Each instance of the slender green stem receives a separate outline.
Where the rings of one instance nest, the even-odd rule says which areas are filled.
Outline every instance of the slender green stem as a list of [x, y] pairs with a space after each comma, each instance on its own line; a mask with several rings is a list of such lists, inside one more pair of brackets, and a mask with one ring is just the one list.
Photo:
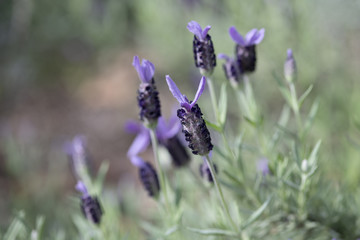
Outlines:
[[222, 191], [221, 187], [218, 182], [214, 167], [211, 160], [207, 154], [206, 157], [206, 161], [211, 173], [213, 181], [217, 190], [219, 197], [225, 213], [227, 217], [229, 222], [232, 226], [235, 231], [238, 232], [238, 228], [234, 222], [231, 216], [226, 202], [225, 201]]
[[291, 82], [289, 85], [291, 97], [292, 99], [292, 107], [296, 120], [299, 134], [301, 133], [302, 127], [302, 121], [301, 119], [299, 106], [297, 97], [296, 90], [294, 83]]
[[209, 88], [210, 96], [211, 100], [214, 113], [217, 124], [219, 122], [218, 119], [218, 108], [216, 96], [213, 84], [212, 79], [208, 77], [207, 79], [207, 83]]
[[155, 133], [155, 131], [154, 129], [150, 129], [150, 133], [152, 144], [154, 155], [155, 160], [156, 162], [157, 168], [159, 172], [160, 183], [160, 187], [163, 194], [166, 208], [168, 212], [171, 210], [167, 193], [167, 187], [165, 177], [165, 175], [163, 171], [159, 160], [158, 143]]

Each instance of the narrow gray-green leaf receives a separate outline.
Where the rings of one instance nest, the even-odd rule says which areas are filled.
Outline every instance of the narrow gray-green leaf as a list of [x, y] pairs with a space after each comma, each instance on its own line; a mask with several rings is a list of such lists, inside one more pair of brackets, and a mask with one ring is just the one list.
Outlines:
[[192, 232], [197, 233], [202, 235], [213, 236], [221, 236], [234, 237], [238, 237], [238, 234], [234, 232], [226, 230], [218, 229], [200, 229], [196, 228], [186, 227], [186, 229]]
[[271, 200], [271, 197], [267, 199], [256, 211], [251, 214], [249, 218], [247, 218], [246, 222], [243, 224], [242, 229], [244, 229], [248, 226], [252, 224], [253, 222], [257, 220], [266, 209]]
[[314, 164], [316, 164], [317, 159], [317, 155], [321, 144], [321, 140], [318, 140], [309, 157], [308, 160], [310, 166], [314, 166]]
[[222, 128], [216, 124], [215, 124], [211, 122], [206, 119], [204, 119], [206, 123], [206, 125], [210, 127], [216, 131], [219, 132], [223, 131], [222, 130]]
[[226, 90], [227, 84], [224, 82], [221, 87], [219, 102], [219, 107], [218, 105], [219, 113], [219, 117], [218, 115], [219, 123], [222, 126], [224, 126], [226, 120], [227, 108], [227, 88]]
[[313, 89], [313, 85], [310, 85], [307, 89], [300, 97], [298, 101], [299, 107], [300, 109], [301, 107], [301, 106], [306, 97], [307, 97], [312, 90]]

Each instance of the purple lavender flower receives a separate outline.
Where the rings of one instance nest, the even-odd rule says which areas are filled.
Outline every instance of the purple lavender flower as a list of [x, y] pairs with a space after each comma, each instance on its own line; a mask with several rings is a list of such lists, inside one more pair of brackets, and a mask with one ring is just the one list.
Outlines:
[[[213, 178], [208, 164], [204, 161], [204, 162], [200, 164], [199, 169], [201, 177], [204, 178], [211, 183], [213, 183]], [[214, 164], [213, 165], [215, 172], [216, 175], [218, 173], [217, 166], [218, 165]]]
[[65, 143], [65, 151], [67, 154], [71, 167], [73, 174], [77, 180], [81, 180], [83, 178], [84, 174], [89, 174], [91, 173], [90, 162], [90, 158], [88, 152], [86, 148], [86, 140], [84, 136], [78, 135], [76, 136], [75, 136], [71, 142], [69, 142]]
[[138, 90], [138, 96], [137, 98], [140, 109], [140, 119], [145, 122], [146, 125], [150, 128], [154, 128], [157, 123], [157, 119], [161, 116], [160, 101], [158, 96], [158, 92], [156, 88], [154, 78], [153, 78], [155, 70], [154, 66], [149, 60], [143, 59], [141, 65], [138, 56], [134, 56], [133, 65], [137, 72], [141, 81], [140, 86]]
[[218, 58], [225, 59], [226, 61], [223, 65], [223, 69], [225, 73], [226, 77], [234, 87], [235, 86], [239, 83], [240, 78], [240, 74], [236, 63], [234, 59], [224, 54], [220, 54], [219, 53]]
[[265, 30], [263, 29], [258, 30], [254, 29], [250, 30], [246, 35], [245, 38], [239, 34], [234, 26], [229, 28], [229, 33], [234, 42], [237, 44], [235, 50], [235, 54], [237, 58], [237, 62], [239, 70], [243, 73], [250, 73], [255, 71], [256, 65], [256, 45], [260, 43], [264, 39]]
[[[173, 164], [177, 167], [181, 167], [186, 165], [190, 161], [190, 157], [187, 152], [184, 146], [177, 135], [181, 127], [180, 123], [172, 116], [169, 121], [165, 122], [164, 118], [160, 116], [156, 130], [156, 134], [160, 144], [164, 146], [168, 151], [172, 158]], [[146, 128], [142, 126], [142, 125], [132, 121], [129, 121], [126, 125], [126, 131], [136, 134], [140, 134], [140, 138], [144, 138], [143, 142], [144, 141], [147, 143], [144, 150], [146, 149], [150, 142], [150, 137], [148, 132]], [[146, 134], [143, 133], [146, 132]]]
[[194, 58], [195, 62], [195, 66], [200, 69], [200, 71], [203, 75], [208, 74], [212, 74], [213, 70], [216, 65], [216, 56], [214, 50], [213, 44], [210, 36], [208, 32], [211, 28], [211, 26], [206, 26], [203, 30], [201, 27], [196, 21], [192, 21], [188, 23], [187, 27], [190, 32], [194, 34], [193, 47]]
[[89, 220], [96, 224], [100, 223], [103, 212], [101, 205], [97, 198], [98, 197], [90, 196], [86, 187], [84, 183], [80, 181], [79, 181], [76, 186], [77, 190], [82, 193], [82, 196], [80, 206], [85, 217]]
[[150, 196], [157, 198], [159, 194], [160, 190], [160, 186], [158, 178], [156, 171], [152, 165], [148, 162], [146, 162], [140, 157], [138, 155], [145, 150], [150, 143], [149, 129], [132, 124], [132, 126], [128, 126], [129, 130], [135, 130], [139, 131], [139, 132], [129, 149], [127, 155], [131, 162], [134, 166], [138, 167], [139, 171], [139, 176], [142, 183], [145, 189]]
[[296, 77], [297, 70], [296, 66], [296, 62], [294, 58], [293, 53], [291, 49], [288, 49], [287, 52], [287, 56], [286, 60], [284, 64], [284, 75], [286, 80], [290, 83], [294, 81], [295, 81]]
[[268, 163], [268, 159], [266, 158], [262, 158], [258, 160], [256, 165], [257, 171], [261, 173], [263, 176], [267, 176], [270, 172]]
[[177, 110], [177, 115], [179, 118], [182, 125], [182, 131], [185, 136], [185, 140], [189, 143], [188, 145], [192, 150], [192, 154], [197, 154], [203, 156], [208, 154], [212, 150], [213, 146], [211, 142], [210, 132], [208, 130], [204, 120], [202, 117], [202, 113], [199, 107], [196, 103], [203, 91], [205, 86], [206, 80], [204, 76], [201, 79], [197, 92], [193, 101], [189, 101], [186, 96], [182, 94], [178, 88], [168, 74], [166, 80], [170, 90], [174, 97], [179, 101], [181, 108]]

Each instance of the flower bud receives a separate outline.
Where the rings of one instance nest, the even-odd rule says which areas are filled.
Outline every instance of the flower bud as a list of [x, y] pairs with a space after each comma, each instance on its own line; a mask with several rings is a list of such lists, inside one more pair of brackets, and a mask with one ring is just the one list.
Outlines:
[[287, 52], [287, 56], [286, 60], [284, 64], [284, 74], [285, 78], [288, 83], [291, 83], [296, 80], [296, 72], [297, 74], [296, 62], [293, 56], [292, 50], [290, 49], [288, 49]]
[[158, 95], [159, 94], [157, 90], [153, 79], [149, 82], [145, 82], [141, 83], [138, 92], [138, 97], [137, 97], [139, 108], [140, 106], [140, 118], [142, 121], [146, 121], [150, 128], [156, 126], [157, 120], [161, 115], [160, 101]]
[[98, 197], [89, 196], [85, 196], [87, 197], [82, 197], [80, 206], [85, 217], [89, 220], [96, 224], [98, 224], [100, 223], [103, 212], [100, 204], [97, 198]]
[[147, 192], [148, 192], [149, 196], [157, 198], [158, 194], [159, 196], [160, 189], [160, 185], [159, 183], [157, 174], [155, 170], [152, 165], [148, 162], [145, 162], [141, 167], [140, 165], [139, 172], [140, 178], [143, 185]]
[[[201, 177], [207, 179], [207, 181], [211, 182], [212, 184], [213, 182], [213, 178], [209, 167], [207, 163], [205, 162], [201, 163], [199, 169]], [[215, 174], [219, 173], [218, 172], [216, 164], [213, 164], [214, 170], [215, 170]]]

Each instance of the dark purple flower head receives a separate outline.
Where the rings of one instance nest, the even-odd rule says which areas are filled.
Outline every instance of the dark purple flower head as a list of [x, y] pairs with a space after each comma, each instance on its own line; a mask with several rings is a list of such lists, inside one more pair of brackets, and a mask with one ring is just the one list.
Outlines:
[[241, 75], [237, 67], [236, 61], [232, 58], [224, 54], [220, 54], [219, 53], [218, 58], [223, 59], [225, 59], [226, 62], [223, 65], [223, 69], [225, 73], [226, 77], [230, 82], [233, 86], [237, 86], [237, 85], [239, 82]]
[[202, 76], [198, 89], [192, 102], [190, 102], [186, 96], [182, 94], [174, 82], [170, 77], [171, 76], [167, 75], [166, 78], [167, 83], [169, 87], [169, 89], [173, 95], [178, 101], [180, 103], [181, 107], [185, 108], [189, 113], [193, 107], [196, 103], [203, 92], [205, 87], [206, 79], [204, 76]]
[[208, 32], [212, 26], [205, 27], [203, 31], [201, 27], [196, 21], [192, 21], [188, 23], [187, 27], [190, 32], [194, 34], [193, 45], [193, 50], [195, 65], [198, 69], [199, 68], [202, 75], [211, 75], [216, 64], [216, 57], [212, 40]]
[[192, 33], [201, 41], [205, 41], [209, 30], [211, 29], [211, 26], [209, 25], [204, 28], [204, 30], [202, 30], [201, 26], [195, 21], [190, 21], [187, 26], [187, 29]]
[[153, 64], [149, 61], [145, 59], [143, 59], [141, 64], [138, 56], [134, 56], [133, 62], [132, 64], [136, 70], [140, 79], [143, 83], [150, 83], [153, 78], [155, 72], [155, 68]]
[[250, 30], [246, 35], [245, 38], [238, 32], [234, 26], [233, 26], [229, 28], [229, 33], [234, 42], [244, 47], [249, 46], [256, 45], [260, 43], [263, 39], [265, 34], [265, 29], [263, 28], [259, 30], [255, 29]]
[[246, 34], [244, 39], [238, 32], [235, 27], [230, 27], [229, 32], [231, 37], [236, 44], [235, 51], [237, 66], [241, 74], [254, 72], [256, 68], [256, 45], [260, 43], [264, 39], [265, 29], [256, 30], [258, 29], [253, 29]]
[[286, 60], [284, 64], [284, 74], [285, 78], [289, 83], [294, 81], [296, 78], [296, 74], [297, 70], [295, 58], [294, 59], [293, 53], [291, 49], [288, 49], [287, 52], [287, 56]]
[[145, 189], [148, 193], [149, 196], [157, 198], [159, 195], [160, 190], [160, 186], [157, 173], [153, 166], [148, 162], [144, 162], [144, 164], [140, 167], [139, 168], [139, 173], [140, 179]]
[[81, 201], [80, 206], [83, 213], [86, 218], [96, 224], [99, 224], [103, 213], [101, 205], [96, 196], [90, 196], [87, 189], [85, 185], [82, 181], [79, 181], [76, 186], [77, 190], [82, 193]]
[[150, 128], [155, 128], [157, 123], [157, 119], [161, 116], [161, 112], [159, 96], [155, 83], [154, 78], [153, 78], [155, 70], [154, 65], [150, 61], [143, 59], [141, 65], [138, 56], [134, 56], [133, 65], [137, 71], [140, 79], [142, 82], [139, 87], [138, 92], [137, 101], [138, 99], [138, 104], [140, 108], [140, 119], [145, 122], [146, 126]]
[[193, 154], [197, 154], [203, 156], [207, 155], [211, 151], [213, 147], [211, 140], [210, 133], [207, 128], [204, 120], [202, 117], [202, 113], [200, 107], [196, 103], [203, 91], [205, 86], [206, 78], [203, 76], [201, 80], [196, 94], [194, 99], [191, 103], [184, 94], [182, 94], [176, 85], [171, 78], [167, 75], [166, 77], [167, 83], [171, 92], [175, 98], [180, 102], [181, 108], [177, 110], [177, 115], [179, 118], [182, 125], [182, 131], [185, 136], [185, 140], [189, 143], [188, 145], [191, 149]]

